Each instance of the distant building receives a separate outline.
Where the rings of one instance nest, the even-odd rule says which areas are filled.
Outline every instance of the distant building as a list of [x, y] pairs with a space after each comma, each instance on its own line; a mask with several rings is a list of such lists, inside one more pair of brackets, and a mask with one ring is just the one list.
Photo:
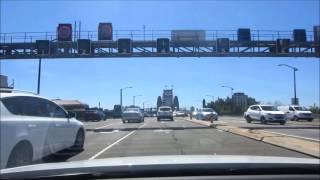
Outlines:
[[232, 96], [232, 102], [233, 106], [239, 108], [240, 108], [243, 112], [246, 107], [248, 103], [247, 100], [248, 102], [248, 96], [243, 93], [239, 92], [235, 93]]
[[13, 89], [13, 85], [9, 86], [8, 83], [8, 77], [4, 75], [0, 75], [0, 88], [6, 88]]
[[68, 100], [54, 99], [53, 101], [59, 105], [63, 107], [68, 111], [70, 111], [76, 113], [76, 118], [80, 120], [84, 120], [85, 118], [85, 112], [88, 108], [89, 110], [89, 105], [81, 102], [77, 100]]
[[163, 106], [168, 106], [172, 107], [173, 105], [173, 90], [171, 89], [166, 89], [168, 90], [163, 90], [162, 103]]

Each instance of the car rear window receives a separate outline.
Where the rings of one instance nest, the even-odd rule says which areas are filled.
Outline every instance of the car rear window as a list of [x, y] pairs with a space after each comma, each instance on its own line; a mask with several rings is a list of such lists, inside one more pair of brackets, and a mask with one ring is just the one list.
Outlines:
[[160, 108], [160, 111], [170, 111], [172, 109], [168, 108]]

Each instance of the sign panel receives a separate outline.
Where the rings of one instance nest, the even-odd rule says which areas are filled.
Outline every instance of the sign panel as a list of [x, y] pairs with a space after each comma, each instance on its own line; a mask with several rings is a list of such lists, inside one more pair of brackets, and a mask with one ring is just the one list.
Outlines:
[[205, 30], [172, 30], [171, 33], [171, 40], [174, 41], [181, 41], [179, 42], [184, 41], [205, 41], [205, 35], [206, 37]]

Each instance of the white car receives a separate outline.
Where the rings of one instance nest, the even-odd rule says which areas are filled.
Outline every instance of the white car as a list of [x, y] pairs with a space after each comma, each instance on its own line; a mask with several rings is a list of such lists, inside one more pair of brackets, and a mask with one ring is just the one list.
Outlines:
[[269, 122], [278, 122], [282, 125], [284, 125], [286, 122], [286, 117], [284, 113], [278, 110], [277, 109], [277, 108], [271, 105], [253, 105], [248, 108], [248, 110], [244, 113], [244, 117], [248, 123], [251, 123], [253, 121], [259, 121], [264, 124], [268, 123]]
[[288, 106], [278, 106], [278, 109], [286, 114], [286, 115], [288, 119], [297, 121], [300, 120], [308, 120], [310, 123], [314, 118], [311, 111], [310, 111], [304, 107], [299, 106], [295, 105], [290, 105]]
[[9, 89], [0, 89], [0, 134], [0, 150], [1, 169], [30, 164], [34, 161], [38, 160], [51, 154], [55, 154], [60, 151], [68, 148], [75, 151], [81, 151], [83, 148], [85, 137], [85, 132], [83, 124], [74, 118], [75, 114], [73, 113], [69, 113], [57, 104], [50, 100], [31, 93]]
[[169, 119], [173, 121], [174, 120], [173, 115], [173, 113], [171, 107], [167, 106], [160, 106], [157, 113], [157, 121], [160, 121], [162, 119]]
[[215, 119], [213, 120], [218, 120], [218, 114], [211, 108], [202, 108], [198, 110], [196, 116], [195, 116], [197, 120], [209, 120], [211, 118]]
[[136, 108], [131, 107], [133, 108], [126, 108], [122, 114], [122, 121], [123, 123], [128, 122], [144, 122], [144, 116], [140, 109], [141, 108], [134, 107]]

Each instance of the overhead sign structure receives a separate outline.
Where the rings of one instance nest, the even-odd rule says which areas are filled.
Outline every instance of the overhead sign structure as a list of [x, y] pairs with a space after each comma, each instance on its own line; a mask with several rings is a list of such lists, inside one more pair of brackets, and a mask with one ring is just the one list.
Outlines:
[[206, 31], [204, 30], [172, 30], [171, 33], [171, 41], [179, 42], [188, 41], [205, 41]]
[[157, 53], [169, 53], [170, 51], [170, 42], [169, 38], [158, 38], [157, 41]]
[[118, 49], [118, 53], [124, 54], [128, 54], [132, 53], [133, 49], [132, 48], [132, 43], [131, 39], [125, 38], [121, 38], [123, 39], [118, 39], [117, 44]]
[[48, 55], [50, 51], [50, 41], [48, 40], [36, 40], [36, 44], [37, 54]]

